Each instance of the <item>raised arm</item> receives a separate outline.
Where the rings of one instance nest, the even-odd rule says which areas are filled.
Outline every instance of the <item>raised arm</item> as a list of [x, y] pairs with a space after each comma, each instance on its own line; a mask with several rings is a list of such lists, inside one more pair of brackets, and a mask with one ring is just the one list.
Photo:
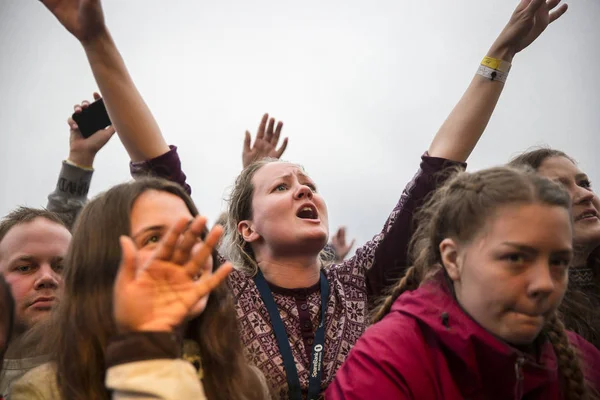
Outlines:
[[466, 167], [464, 163], [473, 150], [487, 126], [504, 86], [507, 70], [515, 55], [528, 46], [554, 21], [564, 14], [567, 8], [566, 3], [558, 7], [560, 0], [521, 0], [506, 26], [492, 45], [478, 72], [465, 93], [435, 136], [428, 151], [422, 158], [421, 167], [411, 182], [406, 186], [396, 209], [392, 214], [393, 220], [384, 231], [384, 235], [375, 253], [373, 264], [366, 275], [369, 298], [372, 306], [388, 286], [396, 282], [404, 273], [410, 262], [408, 253], [410, 240], [416, 227], [413, 221], [413, 214], [424, 202], [428, 195], [437, 189], [449, 175], [443, 172], [458, 166]]
[[[490, 69], [483, 68], [476, 74], [466, 91], [439, 130], [432, 142], [428, 151], [430, 156], [443, 158], [460, 162], [465, 162], [475, 147], [486, 127], [496, 106], [504, 87], [504, 78], [508, 75], [508, 71], [515, 55], [527, 47], [554, 21], [564, 14], [567, 9], [567, 4], [559, 5], [561, 0], [521, 0], [508, 23], [490, 48], [482, 65]], [[495, 78], [485, 77], [479, 73], [485, 73], [495, 74]]]
[[[70, 129], [69, 152], [68, 158], [63, 163], [55, 189], [48, 197], [47, 209], [61, 215], [71, 225], [87, 201], [88, 194], [93, 173], [93, 165], [96, 155], [116, 132], [112, 126], [98, 131], [88, 138], [84, 138], [74, 120], [70, 116], [67, 121]], [[85, 101], [74, 106], [74, 110], [77, 114], [89, 106], [89, 101]], [[94, 92], [94, 98], [99, 100], [99, 95]]]
[[163, 137], [158, 125], [149, 109], [135, 86], [122, 58], [105, 24], [100, 0], [41, 0], [44, 4], [55, 16], [62, 25], [82, 44], [99, 88], [104, 98], [108, 112], [121, 140], [133, 162], [143, 161], [155, 158], [169, 151], [169, 147]]

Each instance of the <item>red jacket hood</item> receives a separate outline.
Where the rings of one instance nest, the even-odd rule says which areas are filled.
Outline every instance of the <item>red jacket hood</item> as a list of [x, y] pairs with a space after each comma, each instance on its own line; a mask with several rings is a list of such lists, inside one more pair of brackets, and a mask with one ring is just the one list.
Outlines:
[[541, 336], [534, 355], [522, 352], [499, 339], [475, 322], [460, 306], [448, 289], [441, 276], [425, 284], [417, 290], [405, 293], [397, 299], [392, 308], [391, 313], [398, 312], [416, 320], [425, 334], [435, 339], [444, 353], [455, 381], [463, 390], [463, 395], [469, 397], [470, 393], [479, 393], [482, 386], [492, 393], [497, 393], [499, 398], [519, 398], [533, 392], [559, 393], [557, 359], [551, 344]]

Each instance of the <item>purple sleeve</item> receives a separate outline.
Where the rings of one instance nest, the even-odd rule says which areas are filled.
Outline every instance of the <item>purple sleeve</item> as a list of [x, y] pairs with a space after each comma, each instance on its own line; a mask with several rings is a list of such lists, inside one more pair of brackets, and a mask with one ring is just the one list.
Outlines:
[[169, 151], [159, 156], [152, 159], [140, 162], [130, 163], [130, 172], [133, 178], [136, 179], [147, 176], [158, 177], [166, 179], [179, 184], [187, 193], [191, 195], [191, 188], [186, 182], [186, 176], [182, 170], [181, 165], [181, 161], [177, 152], [177, 147], [171, 145]]
[[370, 299], [374, 299], [383, 294], [385, 289], [396, 282], [404, 273], [408, 266], [409, 243], [416, 227], [413, 223], [414, 212], [422, 205], [428, 196], [444, 183], [449, 174], [441, 173], [450, 171], [456, 168], [466, 168], [466, 164], [436, 157], [430, 157], [426, 152], [422, 157], [420, 167], [415, 176], [405, 187], [395, 211], [395, 219], [384, 228], [384, 235], [375, 252], [373, 264], [366, 274], [367, 291]]

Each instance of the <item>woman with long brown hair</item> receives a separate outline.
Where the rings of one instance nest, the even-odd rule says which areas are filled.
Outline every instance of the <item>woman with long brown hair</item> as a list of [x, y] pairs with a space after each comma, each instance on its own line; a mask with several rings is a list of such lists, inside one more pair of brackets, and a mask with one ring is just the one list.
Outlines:
[[[374, 283], [405, 259], [413, 211], [438, 184], [438, 173], [452, 166], [463, 165], [479, 139], [506, 80], [513, 56], [527, 47], [555, 20], [567, 9], [558, 5], [559, 1], [545, 2], [524, 0], [490, 48], [465, 94], [436, 135], [413, 181], [407, 186], [378, 234], [357, 250], [355, 256], [340, 264], [326, 265], [321, 256], [329, 234], [327, 207], [315, 184], [299, 165], [271, 160], [261, 160], [245, 168], [236, 183], [230, 204], [225, 255], [234, 263], [236, 269], [227, 280], [236, 300], [236, 310], [247, 358], [264, 372], [276, 398], [318, 398], [331, 381], [350, 350], [368, 324], [368, 296], [378, 295], [377, 288], [369, 293], [368, 286], [382, 287]], [[189, 189], [175, 148], [168, 146], [153, 116], [135, 87], [105, 23], [100, 0], [42, 0], [45, 5], [82, 44], [114, 125], [133, 163], [133, 171], [164, 176]], [[491, 99], [492, 106], [480, 107], [482, 99]]]
[[[192, 201], [180, 186], [164, 180], [151, 178], [116, 186], [89, 202], [82, 211], [74, 227], [72, 243], [66, 259], [63, 282], [64, 292], [59, 305], [49, 324], [38, 332], [38, 337], [43, 336], [43, 352], [50, 355], [51, 362], [31, 371], [13, 386], [11, 398], [21, 398], [85, 400], [108, 399], [110, 394], [105, 387], [106, 349], [111, 339], [120, 333], [113, 318], [113, 288], [123, 253], [119, 242], [122, 236], [130, 237], [138, 250], [137, 255], [138, 262], [148, 261], [161, 249], [159, 243], [170, 227], [182, 219], [191, 220], [199, 214]], [[228, 288], [223, 284], [196, 306], [188, 323], [178, 329], [184, 357], [196, 365], [206, 394], [209, 400], [256, 399], [264, 400], [268, 395], [265, 382], [259, 371], [247, 365], [239, 336], [233, 300]], [[202, 224], [194, 223], [188, 228], [187, 240], [188, 252], [199, 237], [205, 237]], [[210, 269], [219, 267], [219, 259], [215, 253], [210, 260]], [[179, 264], [185, 263], [185, 253], [177, 254]]]
[[573, 260], [573, 225], [571, 219], [569, 194], [558, 185], [534, 173], [508, 167], [498, 167], [474, 173], [459, 173], [434, 194], [417, 216], [419, 224], [412, 242], [413, 264], [376, 312], [374, 325], [360, 338], [325, 395], [329, 399], [442, 399], [447, 400], [478, 399], [593, 399], [600, 388], [600, 352], [578, 335], [566, 331], [557, 311], [568, 284], [570, 266]]

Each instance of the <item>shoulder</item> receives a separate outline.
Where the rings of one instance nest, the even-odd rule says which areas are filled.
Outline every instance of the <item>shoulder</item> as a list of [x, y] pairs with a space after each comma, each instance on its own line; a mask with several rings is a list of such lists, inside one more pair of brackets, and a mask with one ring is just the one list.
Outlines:
[[419, 325], [414, 319], [399, 312], [391, 312], [384, 319], [368, 328], [363, 336], [360, 338], [352, 351], [363, 353], [369, 357], [379, 361], [399, 362], [403, 359], [420, 359], [425, 351], [427, 351], [423, 333]]
[[21, 378], [13, 383], [10, 391], [9, 398], [18, 400], [21, 399], [58, 399], [58, 388], [56, 378], [56, 370], [54, 364], [50, 363], [45, 363], [29, 371]]
[[370, 398], [388, 399], [395, 398], [412, 399], [430, 395], [427, 388], [431, 387], [431, 382], [427, 382], [427, 377], [432, 376], [432, 370], [430, 352], [420, 328], [416, 321], [398, 312], [390, 314], [380, 322], [370, 327], [351, 350], [346, 361], [339, 370], [329, 392], [333, 398], [359, 399], [365, 396], [375, 396]]

